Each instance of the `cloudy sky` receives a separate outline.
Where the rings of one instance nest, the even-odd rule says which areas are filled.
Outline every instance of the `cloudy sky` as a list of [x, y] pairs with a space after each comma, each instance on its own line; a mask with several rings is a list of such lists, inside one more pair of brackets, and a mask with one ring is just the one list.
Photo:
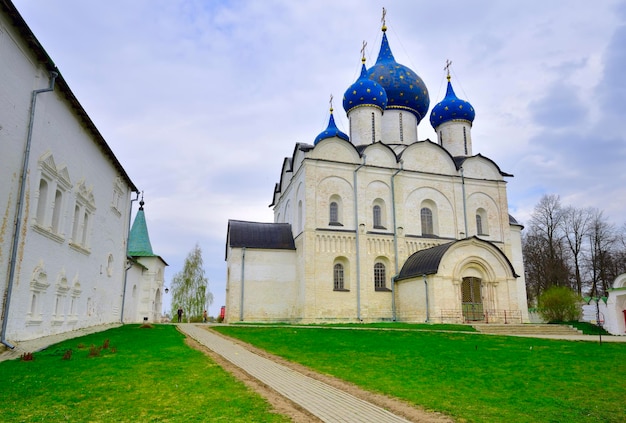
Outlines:
[[[166, 286], [196, 243], [202, 248], [206, 271], [215, 300], [209, 314], [216, 315], [225, 298], [225, 239], [228, 219], [271, 222], [274, 215], [269, 207], [284, 157], [291, 155], [296, 142], [310, 143], [327, 126], [330, 94], [334, 95], [336, 124], [347, 134], [348, 124], [340, 102], [344, 92], [359, 76], [361, 42], [366, 41], [367, 66], [374, 64], [381, 42], [381, 10], [387, 7], [388, 38], [396, 60], [417, 72], [429, 88], [432, 108], [445, 95], [445, 60], [451, 60], [453, 83], [458, 96], [471, 102], [477, 112], [472, 131], [473, 150], [496, 161], [502, 170], [515, 175], [508, 183], [510, 213], [524, 224], [542, 194], [559, 194], [566, 205], [598, 207], [618, 226], [626, 222], [626, 100], [626, 1], [553, 0], [500, 1], [491, 0], [431, 2], [410, 0], [290, 0], [236, 1], [182, 0], [109, 0], [103, 3], [80, 0], [13, 0], [17, 7], [135, 183], [144, 192], [146, 213], [153, 249], [167, 261]], [[437, 140], [426, 118], [418, 127], [419, 138]]]

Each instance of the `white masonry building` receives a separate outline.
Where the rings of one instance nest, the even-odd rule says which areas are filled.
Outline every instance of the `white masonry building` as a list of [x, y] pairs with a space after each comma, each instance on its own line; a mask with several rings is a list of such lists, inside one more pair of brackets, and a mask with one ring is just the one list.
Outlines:
[[[281, 177], [273, 196], [274, 223], [229, 221], [226, 243], [227, 278], [226, 321], [280, 321], [305, 322], [356, 321], [457, 322], [528, 322], [528, 316], [521, 243], [521, 226], [509, 215], [505, 177], [511, 177], [488, 158], [474, 152], [471, 130], [475, 114], [471, 105], [455, 95], [449, 76], [446, 97], [429, 112], [429, 95], [423, 80], [410, 69], [394, 60], [383, 24], [382, 44], [376, 63], [368, 69], [363, 58], [361, 76], [346, 90], [342, 104], [349, 120], [349, 135], [336, 128], [332, 107], [328, 127], [310, 144], [296, 144], [293, 155], [283, 161]], [[436, 142], [418, 139], [418, 125], [427, 115], [438, 136]]]

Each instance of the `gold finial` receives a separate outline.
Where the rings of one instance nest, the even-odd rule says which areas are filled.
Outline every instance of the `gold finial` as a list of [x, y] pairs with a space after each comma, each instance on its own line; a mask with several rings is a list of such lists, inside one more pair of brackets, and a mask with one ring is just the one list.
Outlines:
[[364, 39], [361, 51], [362, 55], [362, 63], [364, 63], [366, 62], [365, 53], [365, 49], [367, 45], [367, 43]]
[[330, 98], [329, 102], [330, 106], [330, 111], [332, 115], [333, 110], [333, 106], [332, 104], [333, 100], [333, 96], [334, 95], [330, 94]]
[[386, 10], [384, 6], [382, 9], [382, 16], [381, 20], [382, 24], [382, 30], [384, 33], [387, 29], [386, 24]]
[[444, 69], [447, 73], [447, 80], [449, 81], [451, 80], [450, 71], [450, 67], [452, 63], [450, 60], [446, 60], [446, 66], [445, 64]]

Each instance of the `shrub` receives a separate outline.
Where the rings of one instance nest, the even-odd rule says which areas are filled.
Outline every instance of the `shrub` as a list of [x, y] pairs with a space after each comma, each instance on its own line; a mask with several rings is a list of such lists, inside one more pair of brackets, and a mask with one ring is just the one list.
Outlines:
[[99, 357], [101, 352], [101, 347], [98, 347], [92, 344], [89, 349], [89, 352], [88, 357]]
[[555, 286], [548, 289], [541, 294], [538, 299], [538, 308], [539, 313], [544, 320], [550, 323], [578, 320], [581, 314], [581, 309], [579, 305], [581, 298], [573, 291], [566, 287]]

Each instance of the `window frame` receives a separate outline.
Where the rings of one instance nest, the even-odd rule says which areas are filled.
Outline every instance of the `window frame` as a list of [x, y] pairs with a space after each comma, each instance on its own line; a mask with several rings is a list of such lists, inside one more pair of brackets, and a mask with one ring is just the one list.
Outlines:
[[380, 262], [376, 262], [373, 269], [374, 271], [374, 285], [375, 291], [390, 291], [387, 287], [387, 276], [386, 267], [384, 263]]

